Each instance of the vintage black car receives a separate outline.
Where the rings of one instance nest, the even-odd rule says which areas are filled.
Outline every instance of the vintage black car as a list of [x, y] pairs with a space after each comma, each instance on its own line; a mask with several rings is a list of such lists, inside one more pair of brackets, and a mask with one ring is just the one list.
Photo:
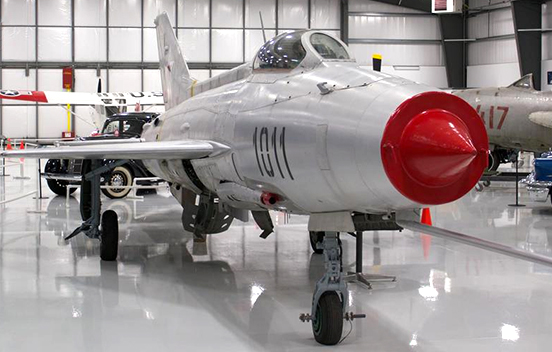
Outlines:
[[[106, 120], [100, 134], [88, 137], [77, 138], [81, 140], [103, 140], [129, 138], [140, 138], [144, 124], [149, 122], [159, 115], [158, 113], [148, 112], [127, 112], [113, 115]], [[82, 160], [50, 159], [46, 164], [43, 176], [47, 181], [48, 187], [55, 193], [59, 195], [65, 195], [68, 187], [71, 194], [77, 189], [70, 186], [81, 183], [81, 178]], [[102, 174], [103, 185], [116, 186], [132, 186], [134, 178], [149, 177], [155, 177], [146, 168], [141, 160], [130, 160], [126, 164], [117, 167], [103, 175]], [[132, 190], [128, 188], [110, 188], [101, 190], [108, 198], [123, 198]], [[145, 181], [137, 183], [144, 185], [151, 185], [152, 181]], [[113, 160], [103, 160], [105, 164]]]

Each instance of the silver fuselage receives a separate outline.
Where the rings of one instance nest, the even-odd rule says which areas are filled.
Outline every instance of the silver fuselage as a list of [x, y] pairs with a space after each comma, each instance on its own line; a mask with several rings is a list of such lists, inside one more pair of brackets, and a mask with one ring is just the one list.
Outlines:
[[[388, 119], [399, 105], [411, 96], [434, 89], [403, 79], [361, 68], [354, 62], [323, 62], [310, 70], [297, 69], [277, 73], [253, 71], [249, 65], [243, 65], [216, 78], [195, 86], [188, 99], [161, 116], [158, 125], [152, 124], [144, 129], [143, 138], [150, 141], [158, 140], [205, 139], [216, 141], [231, 147], [231, 152], [217, 157], [192, 161], [197, 176], [210, 191], [217, 193], [230, 184], [281, 195], [285, 199], [279, 206], [287, 211], [300, 213], [331, 212], [346, 210], [372, 213], [414, 208], [418, 206], [398, 192], [388, 180], [382, 165], [380, 143]], [[184, 170], [180, 160], [150, 160], [145, 162], [150, 171], [159, 177], [193, 190], [194, 186]], [[225, 202], [239, 208], [255, 208], [252, 204], [231, 200], [237, 197], [226, 197]], [[323, 95], [316, 85], [324, 81], [332, 93]]]
[[541, 92], [533, 90], [513, 87], [505, 88], [490, 88], [461, 90], [452, 93], [468, 102], [480, 115], [486, 127], [491, 148], [498, 147], [520, 149], [528, 151], [545, 151], [552, 147], [552, 130], [531, 121], [529, 117], [532, 113], [543, 112], [552, 113], [552, 92]]

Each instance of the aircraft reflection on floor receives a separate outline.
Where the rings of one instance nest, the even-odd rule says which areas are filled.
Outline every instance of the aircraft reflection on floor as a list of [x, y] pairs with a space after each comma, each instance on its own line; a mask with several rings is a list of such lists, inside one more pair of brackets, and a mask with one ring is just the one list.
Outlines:
[[[206, 243], [194, 243], [189, 234], [183, 232], [179, 219], [180, 205], [162, 194], [148, 196], [148, 201], [105, 201], [105, 207], [116, 206], [122, 219], [120, 263], [100, 263], [97, 243], [78, 236], [62, 247], [57, 239], [76, 224], [69, 219], [78, 218], [78, 201], [70, 198], [70, 208], [65, 208], [64, 197], [48, 199], [47, 214], [30, 214], [25, 211], [35, 205], [32, 199], [0, 211], [0, 313], [4, 330], [9, 332], [10, 339], [0, 336], [0, 350], [35, 350], [47, 340], [60, 350], [142, 350], [161, 346], [166, 350], [222, 345], [234, 350], [280, 350], [317, 348], [314, 340], [304, 340], [309, 328], [298, 321], [297, 316], [305, 307], [296, 303], [310, 300], [312, 286], [324, 270], [322, 257], [310, 254], [305, 218], [292, 216], [288, 224], [277, 226], [275, 235], [263, 240], [258, 238], [258, 230], [252, 222], [233, 227], [226, 234], [210, 236]], [[365, 271], [396, 275], [399, 281], [393, 285], [377, 285], [371, 292], [353, 285], [349, 299], [353, 310], [365, 312], [374, 319], [361, 320], [341, 348], [355, 350], [369, 346], [375, 350], [409, 351], [416, 345], [430, 351], [444, 350], [453, 341], [461, 351], [475, 345], [478, 351], [514, 343], [516, 348], [527, 347], [543, 342], [552, 326], [547, 318], [552, 312], [548, 300], [552, 291], [545, 268], [434, 238], [426, 259], [419, 236], [406, 231], [400, 234], [396, 232], [377, 232], [365, 235]], [[530, 204], [527, 209], [510, 210], [506, 206], [512, 199], [511, 191], [492, 187], [483, 192], [475, 193], [450, 206], [434, 208], [433, 223], [452, 227], [454, 220], [466, 231], [478, 230], [482, 237], [549, 254], [552, 230], [551, 211], [547, 206]], [[354, 240], [348, 236], [343, 236], [345, 270], [354, 268]], [[28, 339], [28, 330], [42, 330], [40, 337]], [[150, 223], [149, 218], [154, 216], [164, 221]]]

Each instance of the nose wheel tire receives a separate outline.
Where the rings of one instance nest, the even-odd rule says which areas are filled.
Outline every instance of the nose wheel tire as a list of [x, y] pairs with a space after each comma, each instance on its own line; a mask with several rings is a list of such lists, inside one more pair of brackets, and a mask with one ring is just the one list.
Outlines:
[[321, 344], [326, 345], [336, 345], [341, 339], [343, 327], [343, 308], [342, 303], [337, 292], [333, 291], [326, 291], [320, 298], [317, 305], [315, 318], [312, 322], [313, 333], [316, 341]]
[[118, 221], [117, 214], [112, 210], [108, 210], [103, 213], [101, 220], [100, 254], [100, 258], [104, 261], [112, 261], [116, 260], [118, 253]]
[[[127, 187], [132, 186], [134, 178], [131, 171], [128, 167], [124, 166], [115, 167], [107, 179], [106, 185], [111, 186], [118, 187], [116, 186]], [[102, 189], [102, 193], [108, 197], [112, 199], [117, 199], [126, 197], [131, 190], [130, 188], [108, 188], [106, 189]]]
[[309, 236], [311, 247], [316, 254], [322, 254], [324, 249], [318, 248], [317, 244], [322, 244], [323, 242], [324, 236], [324, 232], [309, 231]]

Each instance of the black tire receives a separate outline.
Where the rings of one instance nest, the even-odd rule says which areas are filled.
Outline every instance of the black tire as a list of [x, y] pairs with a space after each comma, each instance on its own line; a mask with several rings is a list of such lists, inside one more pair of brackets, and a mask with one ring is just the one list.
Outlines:
[[324, 238], [324, 232], [321, 232], [309, 231], [309, 236], [311, 247], [316, 254], [322, 254], [324, 249], [320, 249], [317, 247], [317, 243], [322, 243]]
[[500, 165], [500, 159], [499, 155], [495, 152], [491, 152], [489, 153], [488, 166], [487, 170], [490, 171], [496, 171]]
[[[116, 167], [112, 170], [107, 179], [105, 185], [111, 186], [115, 185], [126, 186], [132, 186], [134, 177], [131, 169], [124, 165]], [[108, 197], [112, 199], [120, 199], [126, 197], [131, 190], [130, 188], [122, 188], [120, 189], [114, 188], [112, 189], [102, 189], [102, 193]]]
[[343, 310], [342, 303], [337, 292], [333, 291], [328, 291], [323, 293], [318, 302], [315, 319], [312, 322], [313, 333], [316, 341], [321, 344], [326, 345], [336, 345], [341, 339], [343, 327]]
[[100, 258], [105, 261], [112, 261], [116, 260], [118, 253], [118, 222], [117, 215], [113, 210], [108, 210], [103, 213], [101, 220], [100, 254]]
[[[67, 187], [69, 187], [69, 185], [67, 181], [58, 180], [54, 179], [47, 179], [47, 184], [50, 190], [54, 193], [61, 196], [65, 196], [67, 191]], [[69, 190], [69, 194], [75, 193], [76, 189], [77, 188], [70, 188]]]

